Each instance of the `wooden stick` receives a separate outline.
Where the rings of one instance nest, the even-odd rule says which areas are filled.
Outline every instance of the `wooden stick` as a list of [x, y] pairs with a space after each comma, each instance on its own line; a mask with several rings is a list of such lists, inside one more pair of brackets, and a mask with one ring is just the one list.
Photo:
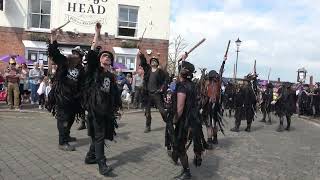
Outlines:
[[71, 20], [69, 20], [64, 24], [55, 29], [58, 30], [62, 28], [71, 22], [70, 21]]
[[269, 81], [271, 70], [271, 68], [269, 68], [268, 79], [268, 83], [271, 81]]
[[147, 27], [145, 28], [140, 40], [137, 45], [137, 47], [138, 49], [144, 37]]
[[206, 39], [204, 38], [199, 42], [187, 52], [189, 54], [202, 44]]
[[[187, 55], [188, 55], [203, 43], [206, 39], [204, 38], [194, 46], [187, 52], [186, 51]], [[182, 58], [181, 57], [178, 61], [178, 64], [181, 60], [182, 62]]]
[[226, 59], [227, 59], [228, 53], [230, 46], [231, 40], [229, 40], [226, 51], [224, 56], [225, 58]]

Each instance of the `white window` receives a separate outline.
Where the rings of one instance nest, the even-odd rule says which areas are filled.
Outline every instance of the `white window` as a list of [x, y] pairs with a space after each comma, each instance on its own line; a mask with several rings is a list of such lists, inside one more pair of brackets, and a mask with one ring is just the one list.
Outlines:
[[117, 54], [116, 57], [116, 63], [122, 64], [127, 68], [122, 71], [126, 72], [131, 72], [136, 70], [136, 56], [132, 55], [125, 55]]
[[130, 6], [126, 6], [120, 5], [119, 8], [118, 30], [118, 36], [123, 36], [136, 37], [137, 33], [137, 29], [138, 13], [138, 7]]
[[29, 20], [28, 25], [29, 23], [29, 28], [33, 28], [50, 29], [50, 25], [51, 9], [51, 0], [29, 0]]
[[43, 64], [46, 69], [48, 65], [48, 61], [47, 52], [44, 50], [27, 50], [27, 55], [28, 61], [29, 59], [32, 63], [33, 64], [29, 64], [32, 65], [36, 62], [37, 62], [41, 65]]

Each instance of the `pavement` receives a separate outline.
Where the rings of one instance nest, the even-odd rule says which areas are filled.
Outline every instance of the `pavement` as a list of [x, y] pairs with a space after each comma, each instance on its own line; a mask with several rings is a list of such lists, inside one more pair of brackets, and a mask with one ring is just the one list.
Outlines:
[[[90, 180], [94, 179], [145, 180], [157, 179], [162, 180], [171, 179], [180, 173], [181, 167], [173, 165], [166, 153], [164, 145], [164, 125], [158, 112], [153, 112], [152, 131], [147, 134], [143, 133], [145, 120], [143, 112], [125, 113], [120, 121], [117, 136], [113, 142], [106, 141], [107, 146], [106, 151], [107, 161], [114, 169], [112, 177], [102, 177], [97, 170], [97, 165], [84, 165], [84, 158], [89, 148], [90, 141], [85, 130], [81, 131], [76, 130], [76, 123], [71, 131], [71, 135], [77, 137], [77, 142], [73, 143], [78, 150], [71, 152], [65, 152], [58, 149], [58, 142], [56, 120], [47, 112], [31, 108], [21, 112], [0, 108], [0, 179], [13, 180], [20, 179], [24, 180], [49, 179], [75, 179], [79, 180], [86, 179]], [[200, 180], [212, 179], [217, 180], [295, 180], [320, 180], [320, 125], [314, 122], [294, 116], [292, 120], [292, 131], [279, 133], [275, 131], [278, 125], [277, 117], [273, 117], [273, 125], [267, 125], [256, 120], [253, 124], [251, 134], [244, 131], [246, 123], [242, 121], [241, 132], [237, 133], [228, 131], [234, 125], [234, 120], [226, 117], [228, 124], [225, 129], [226, 136], [219, 134], [219, 143], [214, 150], [204, 152], [203, 165], [197, 168], [192, 165], [193, 153], [190, 147], [188, 153], [193, 179]]]

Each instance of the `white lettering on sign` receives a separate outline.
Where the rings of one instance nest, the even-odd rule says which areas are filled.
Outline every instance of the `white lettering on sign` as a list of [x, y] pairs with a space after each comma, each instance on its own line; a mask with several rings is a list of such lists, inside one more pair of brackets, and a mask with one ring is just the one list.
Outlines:
[[76, 24], [84, 26], [89, 26], [93, 25], [97, 22], [99, 22], [102, 24], [105, 22], [106, 18], [106, 7], [108, 0], [65, 0], [66, 13], [65, 14], [66, 19]]

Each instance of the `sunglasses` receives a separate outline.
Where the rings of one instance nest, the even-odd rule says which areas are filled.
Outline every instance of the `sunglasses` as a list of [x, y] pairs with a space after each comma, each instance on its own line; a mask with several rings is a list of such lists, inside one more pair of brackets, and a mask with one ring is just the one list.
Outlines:
[[10, 63], [10, 65], [16, 65], [16, 63]]

